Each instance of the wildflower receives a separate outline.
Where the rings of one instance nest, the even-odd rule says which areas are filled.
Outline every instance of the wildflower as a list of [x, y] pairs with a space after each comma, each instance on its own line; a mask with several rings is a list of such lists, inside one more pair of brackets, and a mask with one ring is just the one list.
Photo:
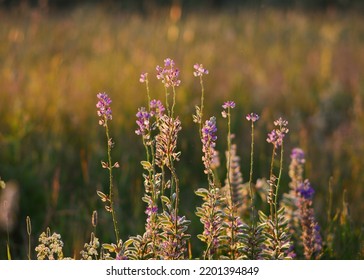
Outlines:
[[291, 156], [292, 161], [296, 161], [297, 163], [301, 165], [305, 163], [305, 155], [303, 150], [299, 148], [295, 148], [293, 149], [292, 150], [291, 154], [290, 158]]
[[84, 246], [84, 250], [80, 251], [81, 258], [84, 260], [88, 260], [97, 259], [98, 255], [99, 255], [97, 250], [100, 246], [99, 238], [95, 237], [94, 233], [91, 233], [91, 238], [89, 243], [85, 243]]
[[144, 72], [146, 73], [142, 73], [140, 76], [139, 82], [140, 81], [142, 83], [143, 83], [147, 82], [148, 76], [147, 78], [148, 74], [149, 73]]
[[297, 187], [297, 191], [299, 195], [303, 198], [307, 200], [312, 200], [314, 194], [314, 190], [311, 185], [308, 179], [307, 179]]
[[204, 75], [206, 75], [210, 72], [206, 69], [202, 67], [204, 66], [201, 64], [197, 64], [197, 62], [194, 66], [194, 69], [197, 70], [193, 72], [193, 75], [196, 77], [200, 77]]
[[235, 106], [235, 102], [233, 101], [226, 101], [222, 106], [224, 110], [223, 109], [222, 114], [223, 118], [226, 118], [228, 114], [229, 113], [225, 111], [227, 108], [229, 112], [230, 108], [234, 108]]
[[235, 102], [233, 101], [227, 101], [221, 106], [225, 109], [230, 108], [234, 108], [235, 106]]
[[290, 157], [291, 157], [291, 162], [289, 166], [289, 175], [291, 179], [290, 187], [293, 193], [292, 192], [292, 197], [296, 197], [296, 189], [303, 181], [303, 175], [305, 159], [305, 155], [303, 150], [299, 148], [296, 148], [292, 149]]
[[101, 117], [100, 121], [99, 119], [99, 124], [103, 126], [107, 126], [106, 125], [107, 120], [111, 120], [112, 118], [112, 112], [110, 106], [110, 105], [112, 101], [108, 96], [106, 93], [99, 93], [98, 92], [97, 97], [99, 100], [96, 106], [98, 108], [97, 113], [99, 117]]
[[182, 129], [180, 120], [178, 118], [174, 119], [166, 115], [162, 115], [161, 122], [159, 126], [160, 132], [156, 137], [156, 164], [161, 167], [161, 166], [165, 165], [170, 168], [171, 166], [171, 160], [179, 161], [180, 152], [175, 152], [177, 145], [177, 140], [178, 132]]
[[204, 156], [202, 157], [203, 163], [204, 161], [205, 171], [203, 171], [207, 174], [209, 173], [212, 167], [213, 161], [214, 160], [216, 156], [216, 152], [214, 148], [216, 144], [215, 142], [217, 138], [216, 133], [217, 130], [216, 125], [216, 119], [215, 117], [211, 117], [210, 119], [205, 122], [205, 124], [202, 129], [202, 136], [201, 140], [203, 145], [202, 151], [203, 149]]
[[258, 119], [259, 121], [259, 115], [255, 113], [251, 113], [246, 115], [246, 119], [249, 121], [256, 122]]
[[314, 193], [314, 191], [309, 181], [306, 179], [297, 189], [299, 196], [299, 201], [298, 205], [302, 230], [301, 238], [302, 238], [304, 250], [304, 254], [306, 259], [316, 258], [320, 258], [322, 251], [322, 239], [320, 233], [320, 228], [318, 224], [315, 219], [314, 213], [314, 209], [312, 207], [312, 200]]
[[[239, 213], [243, 213], [248, 206], [248, 195], [247, 188], [244, 187], [243, 182], [243, 177], [241, 172], [240, 163], [240, 158], [237, 154], [237, 144], [232, 144], [230, 148], [230, 164], [229, 162], [230, 170], [229, 174], [231, 189], [231, 193], [232, 197], [231, 198], [234, 206]], [[230, 191], [228, 181], [226, 177], [225, 182], [225, 186], [221, 190], [225, 197], [227, 197], [230, 201]], [[226, 151], [226, 157], [228, 157], [229, 151]]]
[[164, 67], [159, 66], [159, 64], [156, 68], [157, 72], [157, 79], [160, 79], [165, 86], [166, 87], [174, 87], [179, 86], [181, 82], [178, 78], [179, 74], [179, 69], [175, 68], [175, 63], [172, 59], [168, 58], [164, 60]]
[[156, 116], [158, 118], [162, 117], [163, 113], [164, 113], [165, 109], [161, 101], [153, 99], [153, 100], [150, 101], [150, 115], [152, 116]]
[[144, 107], [142, 107], [138, 109], [138, 113], [136, 114], [137, 118], [137, 120], [136, 122], [139, 127], [135, 132], [137, 135], [141, 135], [146, 138], [148, 138], [149, 127], [149, 123], [150, 115], [146, 110]]
[[61, 239], [61, 235], [56, 233], [51, 234], [51, 232], [49, 228], [47, 228], [47, 231], [42, 233], [39, 237], [39, 245], [34, 249], [37, 253], [37, 259], [39, 260], [43, 260], [47, 259], [51, 260], [60, 259], [58, 260], [63, 259], [63, 242]]
[[289, 131], [289, 130], [286, 126], [288, 125], [288, 121], [285, 120], [281, 118], [277, 119], [279, 120], [274, 121], [274, 125], [279, 127], [275, 129], [274, 129], [269, 133], [267, 138], [266, 141], [273, 144], [275, 148], [282, 146], [283, 140], [283, 139], [285, 136]]

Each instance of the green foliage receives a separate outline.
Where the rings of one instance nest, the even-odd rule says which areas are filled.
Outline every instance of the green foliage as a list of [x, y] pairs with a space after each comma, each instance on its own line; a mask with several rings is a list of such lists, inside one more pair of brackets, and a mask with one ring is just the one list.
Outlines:
[[261, 254], [264, 259], [278, 260], [287, 259], [291, 259], [291, 256], [289, 255], [292, 244], [290, 240], [290, 236], [288, 226], [288, 222], [285, 216], [285, 209], [281, 207], [277, 213], [278, 220], [274, 221], [266, 216], [263, 212], [259, 211], [259, 216], [260, 222], [263, 228], [263, 233], [265, 236], [264, 246]]

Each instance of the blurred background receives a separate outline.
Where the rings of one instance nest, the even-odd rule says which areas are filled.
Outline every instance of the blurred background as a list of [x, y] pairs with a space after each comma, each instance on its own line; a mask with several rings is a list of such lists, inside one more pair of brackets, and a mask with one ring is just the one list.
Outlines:
[[[30, 216], [32, 223], [32, 245], [36, 247], [38, 235], [48, 227], [62, 235], [65, 255], [78, 258], [84, 243], [89, 241], [92, 211], [97, 210], [99, 214], [97, 234], [103, 242], [112, 242], [113, 233], [112, 222], [96, 194], [96, 190], [108, 191], [108, 175], [99, 162], [106, 159], [105, 130], [98, 125], [96, 110], [96, 93], [106, 91], [112, 99], [113, 119], [109, 126], [116, 146], [112, 151], [113, 161], [119, 161], [121, 168], [114, 172], [121, 238], [144, 233], [144, 204], [141, 200], [144, 189], [140, 161], [146, 159], [141, 139], [134, 133], [137, 108], [146, 105], [146, 90], [139, 80], [140, 72], [148, 72], [152, 98], [164, 99], [164, 87], [155, 77], [155, 67], [168, 57], [173, 58], [181, 72], [181, 85], [177, 90], [176, 112], [181, 118], [183, 127], [179, 137], [179, 147], [182, 152], [181, 160], [176, 167], [181, 180], [181, 213], [191, 220], [192, 248], [196, 258], [202, 245], [195, 236], [203, 230], [194, 212], [201, 202], [193, 190], [206, 185], [198, 129], [192, 120], [193, 108], [200, 103], [200, 82], [192, 75], [194, 63], [201, 63], [211, 72], [204, 79], [206, 92], [205, 117], [215, 115], [218, 119], [218, 148], [222, 156], [226, 147], [226, 125], [220, 114], [222, 102], [233, 99], [237, 104], [232, 117], [232, 128], [240, 157], [244, 181], [249, 180], [250, 126], [243, 116], [254, 111], [261, 116], [256, 128], [254, 180], [269, 176], [271, 146], [265, 141], [266, 135], [273, 127], [273, 121], [281, 116], [289, 121], [289, 136], [286, 141], [284, 174], [282, 192], [288, 192], [288, 170], [290, 149], [300, 146], [306, 153], [305, 177], [309, 178], [316, 191], [314, 207], [325, 240], [335, 239], [335, 251], [325, 254], [326, 258], [363, 259], [364, 253], [362, 238], [364, 203], [364, 116], [363, 112], [364, 84], [364, 2], [359, 0], [263, 0], [257, 1], [185, 0], [93, 1], [49, 0], [20, 1], [0, 0], [0, 176], [7, 188], [0, 188], [0, 259], [6, 259], [6, 244], [9, 239], [12, 257], [19, 260], [27, 258], [27, 241], [26, 216]], [[346, 227], [333, 237], [329, 234], [336, 227]], [[224, 158], [221, 158], [221, 181], [224, 173]]]

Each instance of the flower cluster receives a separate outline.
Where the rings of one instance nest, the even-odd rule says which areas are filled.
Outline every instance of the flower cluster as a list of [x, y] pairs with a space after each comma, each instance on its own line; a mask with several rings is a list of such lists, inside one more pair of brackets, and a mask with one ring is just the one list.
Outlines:
[[107, 120], [111, 120], [112, 118], [112, 111], [110, 105], [112, 101], [108, 96], [106, 93], [101, 93], [97, 94], [98, 102], [97, 101], [96, 107], [98, 108], [97, 113], [99, 117], [101, 117], [100, 121], [99, 119], [99, 124], [103, 126], [107, 126], [106, 125]]
[[196, 70], [193, 73], [194, 76], [197, 77], [203, 77], [201, 76], [206, 75], [210, 72], [208, 70], [204, 68], [202, 64], [199, 64], [197, 63], [192, 67]]
[[268, 136], [266, 140], [268, 143], [272, 143], [274, 146], [276, 148], [282, 145], [284, 137], [289, 131], [288, 127], [287, 129], [288, 121], [285, 120], [281, 118], [277, 119], [279, 120], [274, 121], [274, 125], [278, 127], [278, 128], [273, 129], [269, 134], [268, 132]]
[[178, 118], [174, 119], [167, 116], [168, 115], [163, 115], [160, 121], [159, 130], [160, 128], [160, 133], [156, 137], [156, 155], [155, 153], [156, 160], [156, 164], [161, 167], [165, 165], [169, 168], [171, 167], [172, 161], [178, 161], [179, 159], [180, 152], [175, 152], [177, 145], [177, 138], [178, 132], [182, 129], [180, 120]]
[[255, 122], [259, 120], [259, 115], [255, 113], [251, 113], [246, 115], [246, 119], [249, 121]]
[[51, 234], [49, 227], [48, 229], [47, 227], [47, 231], [40, 234], [39, 241], [40, 244], [34, 249], [37, 253], [37, 259], [39, 260], [43, 260], [47, 259], [52, 260], [59, 259], [57, 260], [63, 259], [63, 243], [61, 239], [61, 235], [56, 233]]
[[175, 63], [172, 59], [168, 58], [167, 57], [164, 61], [164, 67], [159, 66], [159, 64], [156, 68], [157, 72], [157, 79], [160, 79], [165, 86], [166, 87], [175, 87], [179, 86], [181, 82], [178, 78], [179, 74], [179, 69], [175, 67]]
[[299, 148], [295, 148], [293, 149], [292, 149], [290, 157], [291, 157], [292, 161], [296, 161], [297, 163], [302, 165], [303, 164], [305, 163], [305, 155], [303, 150]]
[[[217, 138], [216, 118], [203, 119], [204, 97], [203, 76], [210, 73], [202, 64], [195, 63], [193, 75], [200, 78], [201, 88], [201, 105], [196, 107], [194, 119], [199, 125], [199, 134], [202, 145], [204, 172], [207, 176], [207, 187], [199, 188], [195, 193], [203, 199], [202, 206], [196, 208], [196, 214], [203, 226], [203, 231], [196, 236], [206, 245], [203, 255], [203, 259], [288, 259], [300, 254], [307, 259], [318, 258], [322, 255], [322, 241], [318, 224], [315, 220], [312, 202], [314, 191], [309, 181], [303, 179], [304, 152], [299, 147], [292, 150], [290, 167], [291, 187], [289, 196], [283, 196], [290, 204], [286, 203], [279, 207], [278, 196], [283, 166], [283, 140], [288, 131], [288, 122], [281, 118], [274, 121], [274, 128], [268, 135], [266, 141], [273, 144], [273, 150], [268, 193], [260, 194], [270, 207], [268, 215], [255, 209], [255, 193], [252, 187], [254, 148], [254, 124], [260, 119], [259, 115], [253, 112], [244, 116], [251, 125], [251, 165], [249, 182], [244, 183], [236, 144], [231, 144], [234, 136], [231, 132], [231, 111], [236, 105], [234, 101], [225, 101], [222, 106], [222, 117], [227, 119], [228, 130], [226, 160], [226, 170], [225, 185], [221, 188], [221, 182], [215, 169], [219, 164], [218, 152], [215, 150]], [[174, 163], [179, 160], [181, 152], [177, 150], [178, 133], [181, 129], [181, 122], [178, 117], [174, 117], [175, 95], [175, 87], [180, 85], [179, 72], [173, 60], [167, 57], [163, 67], [157, 66], [157, 77], [164, 84], [166, 96], [165, 107], [161, 101], [150, 97], [148, 83], [148, 73], [141, 73], [139, 81], [146, 84], [148, 105], [138, 109], [135, 134], [143, 136], [143, 143], [146, 149], [146, 160], [141, 162], [144, 169], [144, 195], [142, 199], [146, 204], [146, 220], [143, 234], [131, 237], [124, 242], [119, 236], [112, 200], [113, 188], [111, 170], [117, 163], [112, 166], [110, 153], [113, 143], [108, 133], [107, 121], [112, 119], [110, 106], [111, 100], [106, 93], [98, 93], [97, 113], [101, 117], [100, 124], [106, 127], [109, 160], [107, 164], [102, 162], [103, 167], [110, 170], [110, 190], [109, 195], [97, 192], [103, 202], [111, 203], [104, 208], [112, 213], [117, 244], [102, 244], [102, 248], [98, 251], [100, 244], [94, 233], [91, 234], [91, 242], [84, 244], [84, 250], [80, 251], [82, 259], [111, 259], [113, 255], [115, 259], [186, 259], [192, 257], [188, 247], [188, 241], [191, 237], [187, 230], [191, 222], [179, 214], [179, 203], [180, 183]], [[37, 246], [38, 258], [45, 259], [63, 258], [61, 237], [56, 234], [51, 235], [49, 230], [40, 237], [41, 245]], [[274, 175], [274, 162], [277, 148], [280, 148], [281, 156], [278, 176]], [[174, 101], [170, 104], [168, 87], [172, 87]], [[96, 227], [96, 213], [93, 217], [93, 226]]]
[[300, 219], [302, 230], [301, 236], [304, 249], [304, 255], [306, 259], [310, 259], [314, 258], [319, 259], [322, 253], [322, 239], [319, 230], [321, 229], [315, 219], [314, 210], [312, 207], [312, 200], [314, 191], [307, 179], [296, 189], [299, 194], [299, 204], [298, 206], [300, 215]]
[[314, 194], [314, 190], [311, 185], [308, 179], [307, 179], [297, 187], [296, 191], [298, 192], [299, 196], [305, 199], [306, 200], [312, 200]]
[[224, 110], [222, 112], [223, 119], [224, 118], [226, 118], [228, 114], [228, 112], [224, 111], [227, 110], [228, 110], [228, 111], [233, 108], [234, 108], [236, 104], [235, 103], [234, 101], [226, 101], [222, 106], [222, 107]]
[[149, 122], [150, 117], [150, 113], [146, 111], [147, 110], [143, 107], [141, 107], [140, 109], [139, 107], [137, 114], [136, 113], [137, 120], [136, 122], [138, 126], [138, 129], [134, 132], [138, 135], [142, 135], [144, 138], [148, 138], [148, 134], [150, 130], [150, 120]]
[[88, 260], [97, 259], [99, 254], [97, 250], [99, 249], [100, 245], [99, 239], [96, 237], [95, 237], [94, 233], [91, 233], [91, 238], [89, 243], [85, 243], [84, 246], [84, 251], [83, 249], [80, 253], [82, 259], [84, 260]]
[[163, 113], [164, 115], [165, 108], [160, 100], [159, 100], [154, 99], [150, 101], [150, 115], [152, 116], [156, 116], [158, 120], [158, 118], [162, 117]]
[[139, 83], [146, 83], [148, 79], [148, 73], [141, 73], [139, 81], [141, 82]]
[[204, 154], [202, 158], [205, 168], [204, 172], [207, 174], [211, 172], [211, 168], [212, 162], [216, 153], [215, 148], [216, 143], [215, 142], [217, 138], [216, 134], [217, 130], [216, 123], [216, 117], [212, 117], [208, 120], [206, 120], [205, 124], [202, 129], [202, 136], [201, 140], [203, 145], [202, 150]]

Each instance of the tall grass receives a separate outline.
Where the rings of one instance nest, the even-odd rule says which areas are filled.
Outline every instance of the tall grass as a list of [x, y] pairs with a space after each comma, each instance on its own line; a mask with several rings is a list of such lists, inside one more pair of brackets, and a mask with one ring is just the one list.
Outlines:
[[[104, 137], [95, 126], [98, 117], [93, 112], [95, 92], [106, 91], [112, 97], [115, 116], [111, 130], [115, 142], [114, 159], [120, 163], [120, 169], [113, 174], [116, 187], [114, 195], [115, 204], [119, 205], [116, 215], [123, 222], [120, 234], [123, 240], [132, 232], [140, 232], [144, 226], [143, 179], [139, 159], [143, 158], [144, 147], [135, 145], [140, 139], [134, 133], [134, 109], [144, 105], [145, 95], [138, 81], [140, 72], [152, 69], [165, 57], [172, 56], [180, 67], [182, 83], [176, 96], [175, 114], [180, 116], [183, 126], [178, 144], [184, 152], [180, 162], [181, 210], [195, 224], [199, 224], [192, 208], [186, 205], [197, 205], [201, 202], [191, 194], [204, 184], [205, 178], [201, 161], [200, 141], [192, 117], [194, 105], [200, 103], [200, 89], [190, 70], [195, 61], [200, 61], [213, 72], [204, 79], [205, 95], [204, 114], [208, 116], [219, 110], [223, 100], [233, 100], [238, 104], [231, 120], [231, 128], [235, 132], [238, 151], [244, 163], [241, 167], [244, 178], [249, 177], [250, 139], [249, 126], [241, 127], [246, 112], [260, 112], [261, 117], [255, 128], [255, 165], [253, 181], [266, 175], [270, 167], [270, 147], [265, 141], [265, 132], [272, 129], [272, 121], [283, 114], [290, 124], [290, 135], [285, 145], [286, 150], [299, 145], [306, 153], [306, 175], [315, 187], [314, 205], [324, 232], [335, 227], [337, 234], [332, 236], [333, 244], [342, 244], [326, 256], [334, 258], [358, 258], [358, 237], [362, 223], [364, 177], [361, 171], [363, 150], [363, 84], [364, 59], [362, 55], [364, 27], [363, 20], [356, 14], [307, 14], [269, 10], [237, 12], [233, 14], [212, 12], [205, 14], [183, 13], [181, 18], [172, 17], [163, 10], [147, 16], [82, 7], [62, 14], [44, 14], [37, 10], [16, 11], [0, 11], [0, 89], [0, 174], [3, 180], [17, 179], [21, 190], [18, 224], [12, 232], [10, 240], [13, 258], [27, 258], [27, 233], [23, 222], [28, 214], [32, 219], [32, 236], [37, 236], [48, 226], [62, 234], [68, 256], [78, 255], [92, 228], [88, 218], [94, 210], [104, 207], [95, 196], [95, 190], [107, 192], [108, 175], [98, 171], [100, 161], [105, 160]], [[97, 235], [112, 240], [112, 231], [107, 230], [111, 217], [99, 210]], [[157, 82], [151, 81], [149, 86], [161, 101], [165, 94]], [[282, 191], [289, 191], [287, 171], [282, 177]], [[1, 247], [6, 249], [6, 230], [2, 229]], [[201, 245], [197, 239], [191, 238], [193, 251]], [[191, 236], [197, 236], [202, 230], [191, 226]], [[218, 150], [227, 150], [226, 143], [218, 142]], [[217, 125], [223, 127], [224, 121], [218, 118]], [[6, 259], [6, 254], [1, 250], [0, 257]], [[350, 210], [350, 220], [345, 213]], [[353, 231], [356, 236], [346, 236]]]

